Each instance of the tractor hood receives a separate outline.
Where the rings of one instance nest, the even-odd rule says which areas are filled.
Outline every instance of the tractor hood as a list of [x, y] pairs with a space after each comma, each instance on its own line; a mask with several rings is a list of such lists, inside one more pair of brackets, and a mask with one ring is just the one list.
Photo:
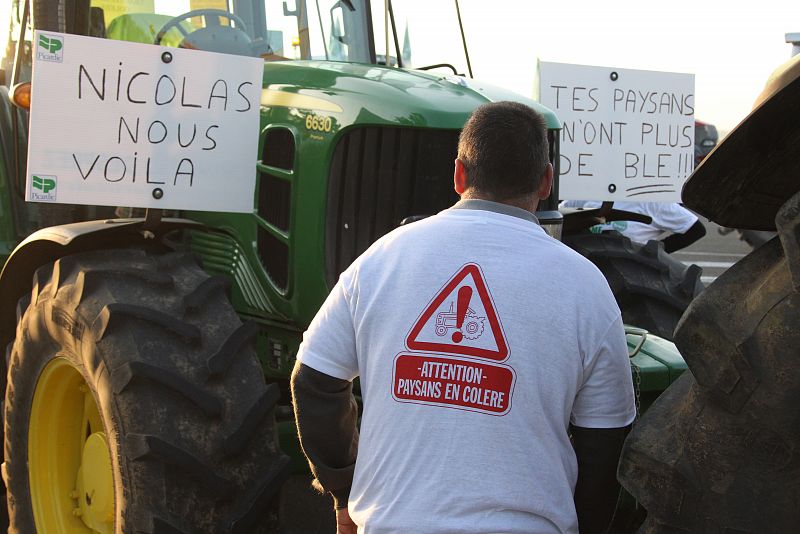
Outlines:
[[742, 229], [775, 230], [775, 217], [780, 207], [800, 189], [800, 77], [800, 54], [777, 69], [767, 82], [764, 90], [758, 98], [752, 112], [709, 154], [684, 185], [682, 196], [684, 204], [720, 225]]
[[532, 100], [512, 92], [458, 76], [361, 64], [321, 61], [287, 61], [264, 63], [264, 85], [261, 101], [262, 107], [280, 106], [334, 114], [339, 124], [399, 124], [413, 127], [446, 128], [460, 129], [471, 112], [482, 103], [501, 100], [512, 100], [527, 104], [544, 115], [549, 128], [561, 128], [558, 120], [552, 111]]

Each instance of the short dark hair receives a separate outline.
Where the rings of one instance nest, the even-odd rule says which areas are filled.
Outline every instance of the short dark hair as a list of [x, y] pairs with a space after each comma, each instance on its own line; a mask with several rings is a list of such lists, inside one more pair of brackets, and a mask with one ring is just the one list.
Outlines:
[[465, 166], [467, 173], [467, 186], [490, 199], [500, 201], [522, 197], [534, 193], [538, 188], [549, 160], [549, 149], [546, 124], [543, 116], [530, 107], [516, 102], [502, 101], [482, 105], [475, 110], [461, 132], [458, 147], [458, 158]]

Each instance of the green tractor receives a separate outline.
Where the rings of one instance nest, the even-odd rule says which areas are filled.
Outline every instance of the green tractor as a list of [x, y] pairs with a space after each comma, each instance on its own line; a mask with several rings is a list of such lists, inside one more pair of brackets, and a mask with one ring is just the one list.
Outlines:
[[[453, 204], [452, 169], [460, 129], [476, 106], [488, 101], [514, 99], [540, 109], [549, 124], [552, 162], [559, 163], [559, 123], [555, 115], [535, 102], [458, 74], [468, 63], [465, 47], [462, 62], [412, 65], [408, 29], [401, 47], [393, 4], [360, 0], [278, 2], [251, 0], [188, 2], [174, 12], [155, 12], [153, 1], [47, 0], [14, 4], [15, 51], [10, 79], [11, 99], [24, 108], [37, 43], [31, 43], [31, 29], [260, 57], [264, 60], [257, 161], [252, 162], [256, 187], [250, 213], [182, 211], [178, 219], [151, 208], [143, 218], [114, 218], [114, 207], [25, 203], [27, 113], [1, 95], [0, 253], [6, 261], [0, 279], [0, 342], [6, 349], [4, 477], [12, 532], [308, 532], [329, 530], [329, 504], [318, 517], [307, 502], [308, 472], [297, 442], [287, 383], [303, 332], [342, 271], [376, 239], [411, 217], [435, 213]], [[629, 333], [634, 383], [643, 410], [686, 368], [672, 343], [633, 328]], [[557, 189], [539, 213], [545, 227], [558, 235]]]

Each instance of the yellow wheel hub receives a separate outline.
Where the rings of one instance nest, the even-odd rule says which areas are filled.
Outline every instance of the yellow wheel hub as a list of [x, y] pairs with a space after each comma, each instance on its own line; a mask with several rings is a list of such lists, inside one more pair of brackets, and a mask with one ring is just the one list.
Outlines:
[[114, 532], [114, 485], [110, 451], [97, 404], [81, 373], [66, 358], [56, 358], [46, 365], [36, 385], [29, 426], [28, 443], [29, 473], [32, 504], [37, 531], [49, 534], [97, 533], [110, 534]]

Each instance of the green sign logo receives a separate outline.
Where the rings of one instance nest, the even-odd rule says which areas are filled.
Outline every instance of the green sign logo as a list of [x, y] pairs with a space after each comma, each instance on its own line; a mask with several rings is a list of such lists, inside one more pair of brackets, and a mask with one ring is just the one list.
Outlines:
[[64, 40], [62, 36], [39, 34], [36, 49], [36, 57], [38, 60], [52, 62], [63, 62], [63, 54]]
[[32, 174], [30, 184], [30, 192], [28, 200], [36, 202], [55, 202], [57, 199], [57, 176], [38, 175]]
[[56, 37], [49, 37], [45, 35], [39, 35], [39, 46], [43, 48], [52, 54], [54, 54], [61, 50], [63, 46], [62, 40]]
[[34, 175], [32, 178], [32, 186], [35, 188], [41, 190], [44, 194], [48, 193], [56, 187], [56, 181], [52, 178], [45, 178]]

